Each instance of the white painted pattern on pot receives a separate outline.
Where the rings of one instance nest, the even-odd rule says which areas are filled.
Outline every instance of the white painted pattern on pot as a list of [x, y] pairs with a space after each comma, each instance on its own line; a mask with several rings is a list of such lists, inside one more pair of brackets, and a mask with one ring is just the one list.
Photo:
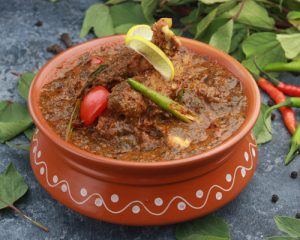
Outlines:
[[[41, 175], [45, 175], [45, 177], [48, 187], [55, 188], [59, 186], [61, 191], [68, 194], [70, 198], [75, 204], [80, 205], [84, 204], [93, 198], [95, 207], [103, 207], [109, 212], [113, 214], [121, 214], [129, 208], [131, 208], [131, 212], [136, 216], [141, 210], [141, 206], [147, 212], [152, 215], [157, 216], [165, 214], [173, 203], [177, 201], [177, 209], [180, 211], [184, 211], [188, 207], [196, 210], [204, 208], [207, 203], [210, 196], [213, 190], [216, 190], [214, 196], [217, 202], [223, 199], [223, 192], [228, 192], [233, 189], [237, 174], [241, 174], [243, 178], [246, 176], [247, 172], [252, 170], [254, 166], [253, 158], [256, 154], [255, 148], [258, 146], [249, 142], [248, 151], [244, 153], [244, 158], [247, 163], [249, 160], [249, 154], [250, 152], [251, 165], [250, 167], [240, 166], [242, 165], [237, 166], [232, 174], [228, 173], [225, 178], [227, 182], [231, 182], [230, 186], [226, 188], [216, 184], [211, 186], [205, 195], [202, 190], [196, 190], [196, 194], [195, 194], [197, 198], [202, 198], [206, 196], [204, 201], [201, 205], [197, 206], [192, 204], [182, 196], [175, 196], [166, 204], [162, 210], [157, 211], [153, 211], [148, 208], [143, 202], [139, 200], [135, 200], [130, 202], [118, 211], [110, 209], [106, 203], [103, 197], [100, 193], [93, 193], [89, 195], [86, 188], [82, 188], [80, 192], [81, 196], [86, 198], [82, 200], [76, 200], [72, 194], [69, 182], [65, 179], [58, 181], [58, 178], [55, 174], [52, 178], [52, 184], [49, 180], [47, 164], [45, 161], [37, 161], [37, 159], [42, 157], [42, 151], [38, 149], [39, 145], [38, 140], [36, 136], [38, 134], [38, 130], [37, 130], [32, 141], [35, 143], [32, 150], [34, 158], [34, 162], [36, 166], [41, 166], [39, 170]], [[112, 194], [110, 198], [110, 202], [117, 203], [119, 200], [119, 196], [116, 194]], [[154, 202], [156, 206], [162, 206], [164, 201], [160, 198], [154, 198]], [[251, 135], [253, 141], [255, 141], [253, 135]], [[229, 175], [231, 176], [230, 181], [229, 180]]]

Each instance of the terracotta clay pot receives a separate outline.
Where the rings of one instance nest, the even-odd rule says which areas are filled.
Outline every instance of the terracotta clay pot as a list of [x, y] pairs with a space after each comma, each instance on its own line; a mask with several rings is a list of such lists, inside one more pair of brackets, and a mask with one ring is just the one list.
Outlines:
[[259, 113], [260, 103], [260, 95], [255, 81], [243, 66], [232, 57], [208, 45], [189, 39], [181, 38], [182, 44], [186, 47], [201, 55], [217, 61], [235, 75], [242, 82], [248, 101], [248, 106], [245, 120], [241, 127], [229, 138], [220, 145], [206, 152], [183, 159], [151, 163], [141, 163], [117, 160], [99, 156], [86, 152], [63, 140], [50, 128], [43, 116], [39, 107], [39, 99], [43, 85], [58, 77], [77, 63], [79, 57], [86, 53], [98, 50], [100, 46], [108, 46], [113, 43], [124, 43], [124, 36], [112, 36], [86, 42], [67, 50], [51, 60], [39, 71], [32, 84], [29, 95], [29, 108], [34, 122], [38, 129], [32, 141], [30, 155], [33, 170], [40, 184], [56, 199], [68, 207], [88, 216], [110, 222], [131, 225], [156, 225], [174, 223], [205, 215], [221, 207], [233, 199], [240, 193], [250, 180], [255, 171], [257, 159], [257, 147], [251, 132]]

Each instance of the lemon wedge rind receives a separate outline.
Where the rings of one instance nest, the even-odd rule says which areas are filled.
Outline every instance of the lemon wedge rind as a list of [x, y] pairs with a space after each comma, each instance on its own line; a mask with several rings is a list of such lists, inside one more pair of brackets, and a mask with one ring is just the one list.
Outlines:
[[143, 56], [166, 80], [172, 80], [174, 77], [174, 67], [172, 63], [165, 53], [158, 47], [154, 44], [148, 40], [143, 37], [139, 36], [133, 36], [129, 37], [126, 37], [126, 44], [127, 46]]

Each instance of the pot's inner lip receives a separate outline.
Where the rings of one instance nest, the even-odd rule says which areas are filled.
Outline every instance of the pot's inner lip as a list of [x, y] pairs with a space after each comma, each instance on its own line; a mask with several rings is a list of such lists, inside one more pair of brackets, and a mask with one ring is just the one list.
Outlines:
[[[260, 98], [259, 91], [254, 80], [248, 71], [236, 60], [227, 54], [208, 45], [200, 42], [182, 37], [180, 38], [184, 46], [190, 49], [194, 47], [204, 48], [206, 53], [208, 51], [208, 58], [218, 58], [228, 65], [234, 66], [235, 72], [234, 72], [227, 67], [220, 63], [235, 75], [239, 71], [245, 80], [241, 82], [241, 77], [238, 77], [242, 84], [246, 93], [246, 83], [250, 89], [246, 95], [248, 103], [246, 117], [242, 125], [232, 135], [219, 145], [201, 153], [184, 158], [165, 161], [151, 162], [138, 162], [114, 159], [95, 154], [85, 151], [74, 145], [65, 141], [50, 127], [40, 111], [39, 102], [40, 93], [43, 86], [37, 86], [37, 82], [48, 76], [53, 72], [53, 68], [57, 69], [61, 68], [61, 65], [71, 57], [74, 59], [74, 55], [78, 57], [83, 55], [85, 51], [92, 50], [97, 47], [102, 43], [104, 45], [121, 42], [124, 37], [123, 35], [117, 35], [88, 41], [73, 47], [56, 56], [46, 64], [43, 67], [36, 76], [30, 89], [29, 100], [29, 108], [33, 119], [38, 129], [44, 133], [51, 140], [64, 149], [91, 161], [100, 163], [105, 163], [111, 165], [157, 167], [180, 165], [183, 165], [189, 162], [205, 160], [233, 146], [249, 133], [255, 123], [259, 112]], [[249, 102], [250, 96], [251, 94], [253, 101]]]

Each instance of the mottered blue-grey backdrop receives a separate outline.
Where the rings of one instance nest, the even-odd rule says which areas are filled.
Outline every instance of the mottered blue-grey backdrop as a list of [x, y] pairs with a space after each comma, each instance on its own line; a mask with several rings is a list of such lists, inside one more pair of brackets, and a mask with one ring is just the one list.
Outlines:
[[[10, 72], [36, 71], [53, 56], [45, 50], [51, 44], [60, 43], [59, 36], [63, 33], [69, 33], [75, 43], [86, 40], [78, 38], [85, 9], [97, 0], [63, 0], [53, 3], [46, 0], [0, 0], [0, 100], [24, 101], [18, 96], [16, 88], [19, 79]], [[18, 170], [25, 178], [30, 190], [16, 205], [30, 215], [49, 227], [50, 233], [45, 233], [16, 215], [10, 209], [0, 210], [0, 239], [13, 240], [26, 240], [55, 239], [82, 240], [89, 239], [156, 240], [160, 239], [169, 240], [174, 239], [175, 225], [152, 227], [132, 227], [110, 224], [85, 217], [68, 209], [50, 197], [40, 186], [35, 179], [29, 164], [29, 156], [28, 152], [11, 149], [7, 146], [0, 144], [0, 171], [4, 170], [8, 163], [12, 161]], [[215, 213], [215, 214], [224, 218], [230, 224], [232, 239], [240, 240], [245, 239], [249, 240], [262, 239], [268, 236], [280, 235], [273, 221], [273, 215], [283, 215], [294, 216], [296, 212], [300, 212], [300, 178], [292, 179], [288, 176], [292, 170], [300, 171], [300, 159], [289, 166], [285, 168], [282, 162], [284, 156], [288, 150], [289, 134], [283, 126], [279, 114], [276, 112], [276, 119], [273, 123], [274, 129], [274, 140], [270, 143], [260, 147], [258, 168], [252, 181], [237, 199]], [[300, 84], [300, 78], [286, 73], [283, 77], [286, 81]], [[275, 204], [270, 202], [271, 196], [275, 193], [279, 195], [279, 201]], [[28, 141], [21, 135], [14, 141], [19, 142]], [[34, 24], [40, 20], [44, 24], [38, 27]]]

